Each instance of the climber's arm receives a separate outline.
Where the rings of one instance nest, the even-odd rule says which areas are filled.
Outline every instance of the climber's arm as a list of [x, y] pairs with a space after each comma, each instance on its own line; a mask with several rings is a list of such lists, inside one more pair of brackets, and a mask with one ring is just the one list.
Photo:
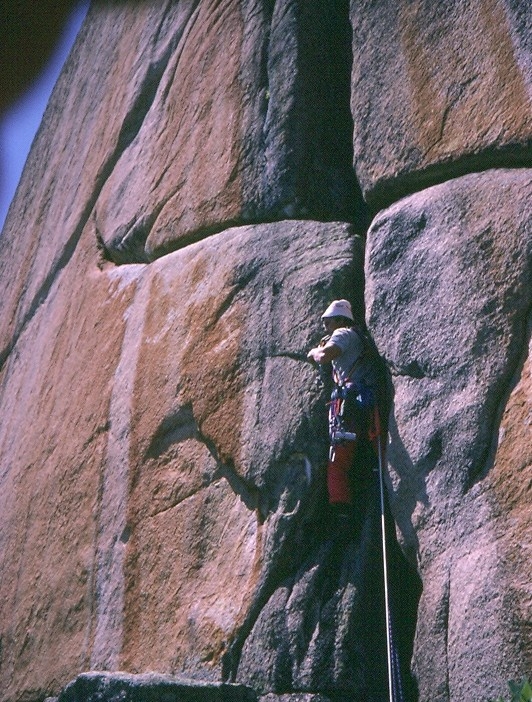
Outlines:
[[333, 343], [328, 342], [323, 346], [319, 346], [310, 350], [307, 355], [308, 360], [321, 364], [328, 363], [337, 358], [343, 353], [340, 347]]

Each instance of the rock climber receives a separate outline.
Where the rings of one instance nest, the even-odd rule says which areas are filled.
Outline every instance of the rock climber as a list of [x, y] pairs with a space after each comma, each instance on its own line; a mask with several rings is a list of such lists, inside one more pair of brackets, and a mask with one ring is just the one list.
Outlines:
[[327, 468], [327, 486], [329, 503], [334, 515], [341, 517], [350, 517], [352, 512], [355, 480], [365, 477], [362, 473], [367, 471], [367, 466], [357, 465], [363, 460], [369, 445], [368, 434], [372, 413], [375, 403], [375, 372], [363, 324], [355, 322], [351, 306], [348, 300], [340, 299], [332, 302], [321, 316], [326, 333], [319, 345], [309, 351], [307, 355], [308, 360], [322, 366], [331, 363], [334, 384], [329, 405], [329, 424], [330, 450]]

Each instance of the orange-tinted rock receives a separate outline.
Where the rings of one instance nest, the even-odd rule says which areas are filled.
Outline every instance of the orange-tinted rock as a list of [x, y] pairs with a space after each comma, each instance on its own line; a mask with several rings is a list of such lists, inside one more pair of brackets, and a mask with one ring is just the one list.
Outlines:
[[223, 655], [265, 585], [278, 577], [279, 561], [286, 558], [285, 532], [313, 498], [306, 480], [303, 453], [311, 458], [316, 472], [325, 451], [323, 409], [315, 411], [317, 396], [312, 369], [304, 359], [324, 303], [323, 281], [333, 297], [354, 293], [348, 279], [361, 267], [361, 251], [346, 225], [291, 222], [229, 230], [148, 265], [99, 268], [93, 228], [87, 225], [74, 252], [17, 340], [2, 369], [0, 402], [3, 420], [0, 430], [1, 481], [2, 699], [7, 701], [21, 694], [53, 692], [85, 669], [182, 672], [193, 678], [220, 680]]
[[[0, 363], [36, 312], [75, 250], [102, 187], [112, 171], [131, 126], [131, 114], [136, 114], [134, 107], [138, 94], [138, 82], [143, 73], [143, 59], [157, 32], [159, 11], [146, 2], [134, 7], [121, 4], [91, 10], [53, 92], [31, 151], [2, 233], [2, 255], [0, 259], [0, 292], [4, 314], [0, 315]], [[130, 31], [127, 45], [118, 41], [125, 23]]]
[[[348, 0], [286, 1], [191, 0], [169, 3], [94, 3], [52, 98], [5, 227], [0, 254], [0, 637], [1, 702], [42, 699], [88, 668], [167, 671], [213, 682], [228, 678], [249, 684], [268, 700], [315, 702], [342, 695], [380, 702], [386, 692], [378, 507], [375, 492], [360, 495], [356, 527], [339, 546], [325, 508], [326, 408], [303, 355], [319, 335], [319, 313], [334, 296], [361, 298], [361, 247], [352, 161], [353, 131], [349, 107], [350, 29]], [[421, 191], [379, 214], [371, 227], [367, 260], [369, 319], [395, 376], [389, 485], [402, 544], [424, 579], [413, 658], [422, 698], [447, 702], [503, 693], [506, 679], [528, 670], [530, 603], [526, 551], [529, 535], [529, 362], [524, 362], [530, 301], [530, 172], [500, 169], [456, 179], [461, 173], [498, 164], [515, 167], [529, 159], [530, 119], [527, 5], [516, 3], [352, 3], [355, 167], [373, 210], [414, 189]], [[404, 608], [399, 635], [407, 638], [418, 591], [394, 554], [392, 593]], [[107, 258], [127, 264], [118, 268], [98, 257], [98, 244]], [[355, 225], [320, 223], [313, 220], [355, 220]], [[402, 648], [404, 668], [412, 641]], [[309, 490], [309, 461], [316, 479]]]
[[389, 204], [399, 197], [466, 172], [518, 165], [531, 165], [532, 121], [530, 43], [530, 13], [526, 2], [487, 0], [454, 0], [436, 3], [431, 0], [367, 2], [352, 3], [353, 57], [352, 105], [356, 172], [364, 194], [374, 211]]
[[[349, 26], [347, 12], [339, 13], [343, 1], [313, 3], [311, 7], [298, 2], [271, 5], [255, 0], [218, 2], [205, 0], [160, 11], [161, 32], [154, 36], [147, 55], [142, 55], [142, 72], [136, 77], [136, 99], [129, 125], [123, 124], [121, 153], [95, 204], [97, 232], [110, 258], [119, 262], [150, 260], [232, 224], [299, 217], [350, 220], [357, 205], [351, 151], [352, 122], [349, 109]], [[124, 21], [117, 46], [130, 47], [132, 30]]]
[[330, 0], [272, 8], [258, 0], [216, 2], [193, 0], [186, 3], [104, 3], [93, 5], [53, 93], [2, 235], [4, 253], [0, 262], [1, 295], [9, 313], [0, 319], [0, 360], [48, 290], [53, 279], [71, 255], [89, 218], [96, 223], [96, 235], [109, 257], [119, 261], [146, 261], [234, 223], [268, 221], [298, 217], [349, 221], [357, 205], [352, 160], [352, 122], [349, 106], [349, 20], [340, 0], [332, 12]]

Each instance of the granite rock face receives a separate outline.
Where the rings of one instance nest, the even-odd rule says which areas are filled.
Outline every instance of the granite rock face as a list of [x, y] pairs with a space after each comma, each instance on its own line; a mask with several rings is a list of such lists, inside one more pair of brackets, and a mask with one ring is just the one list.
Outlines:
[[327, 460], [326, 394], [304, 356], [321, 337], [319, 314], [332, 298], [349, 297], [366, 321], [389, 368], [391, 396], [386, 474], [387, 493], [401, 549], [389, 539], [390, 582], [407, 702], [459, 702], [504, 694], [507, 680], [531, 671], [529, 552], [531, 463], [530, 416], [531, 195], [530, 8], [524, 1], [376, 2], [337, 0], [176, 0], [168, 3], [100, 2], [93, 4], [52, 96], [0, 240], [0, 701], [40, 702], [48, 696], [90, 694], [108, 702], [127, 693], [139, 700], [183, 676], [213, 699], [230, 693], [268, 702], [379, 702], [387, 696], [379, 501], [372, 456], [367, 457], [349, 531], [338, 530], [327, 509], [323, 470]]
[[58, 698], [48, 698], [47, 702], [102, 702], [102, 700], [119, 700], [123, 702], [331, 702], [329, 697], [319, 694], [315, 695], [302, 693], [258, 696], [252, 689], [242, 685], [223, 683], [200, 683], [185, 679], [167, 675], [148, 673], [139, 675], [119, 673], [103, 673], [95, 672], [80, 675], [65, 687]]
[[[146, 41], [139, 68], [131, 77], [133, 97], [132, 109], [120, 131], [123, 149], [99, 196], [94, 215], [99, 236], [108, 256], [116, 262], [148, 261], [192, 241], [236, 223], [264, 221], [289, 217], [351, 219], [356, 205], [355, 180], [351, 165], [352, 119], [349, 110], [349, 81], [350, 29], [346, 12], [338, 12], [345, 0], [320, 0], [311, 4], [298, 1], [267, 3], [257, 0], [214, 2], [192, 2], [150, 6], [147, 25], [153, 29]], [[122, 35], [117, 38], [118, 48], [130, 53], [130, 28], [122, 22]], [[204, 165], [209, 162], [207, 178]]]
[[[13, 210], [4, 228], [1, 273], [5, 286], [4, 305], [17, 313], [4, 315], [0, 325], [1, 354], [32, 314], [36, 301], [47, 295], [52, 277], [66, 264], [89, 218], [95, 224], [97, 240], [108, 258], [122, 263], [147, 261], [232, 224], [301, 217], [313, 219], [351, 220], [358, 203], [352, 164], [352, 120], [349, 110], [350, 54], [348, 17], [340, 2], [280, 3], [191, 0], [170, 3], [126, 2], [96, 4], [86, 19], [70, 58], [53, 93], [19, 188], [35, 196]], [[37, 222], [24, 248], [19, 245], [19, 232]]]
[[[294, 524], [319, 512], [323, 488], [318, 489], [326, 456], [324, 401], [303, 351], [316, 341], [315, 315], [325, 296], [354, 295], [353, 276], [362, 268], [362, 247], [347, 225], [289, 222], [226, 231], [149, 264], [98, 269], [93, 228], [88, 225], [74, 253], [4, 364], [2, 379], [2, 516], [3, 650], [4, 699], [12, 699], [19, 689], [46, 690], [53, 680], [69, 680], [73, 671], [90, 669], [175, 672], [206, 680], [220, 680], [229, 644], [242, 626], [251, 626], [265, 600], [290, 566], [296, 568], [304, 554], [294, 551]], [[233, 662], [227, 674], [237, 675]]]
[[442, 4], [427, 0], [380, 0], [353, 0], [351, 7], [353, 30], [353, 76], [351, 100], [354, 123], [354, 141], [356, 173], [365, 196], [374, 211], [404, 195], [464, 173], [496, 167], [531, 166], [532, 102], [532, 15], [526, 3], [512, 0], [450, 0]]
[[529, 351], [532, 292], [532, 170], [514, 169], [465, 176], [413, 195], [379, 214], [368, 232], [367, 266], [371, 272], [366, 289], [370, 324], [393, 375], [394, 399], [390, 422], [390, 491], [393, 509], [404, 550], [417, 565], [424, 584], [419, 611], [414, 664], [420, 683], [421, 699], [466, 699], [475, 695], [482, 680], [489, 693], [494, 680], [518, 677], [532, 665], [526, 622], [532, 617], [524, 553], [532, 525], [531, 492], [532, 467], [530, 358]]

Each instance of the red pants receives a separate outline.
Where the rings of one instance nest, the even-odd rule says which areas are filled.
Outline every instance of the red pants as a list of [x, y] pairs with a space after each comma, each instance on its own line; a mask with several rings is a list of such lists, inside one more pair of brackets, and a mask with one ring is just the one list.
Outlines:
[[327, 468], [327, 483], [329, 503], [333, 503], [352, 504], [352, 491], [351, 484], [354, 467], [354, 460], [357, 448], [358, 441], [347, 441], [336, 445], [332, 456], [329, 460]]
[[[337, 431], [346, 431], [355, 434], [357, 438], [353, 440], [345, 440], [332, 444], [327, 469], [327, 478], [328, 498], [330, 504], [352, 504], [354, 478], [361, 479], [371, 462], [371, 458], [367, 455], [366, 446], [368, 439], [375, 452], [375, 458], [378, 454], [378, 446], [374, 443], [381, 436], [380, 422], [376, 406], [364, 406], [352, 400], [348, 404], [349, 395], [344, 392], [341, 396], [336, 389], [331, 397], [329, 405], [329, 426], [331, 439], [333, 442]], [[354, 465], [362, 460], [365, 465]]]

